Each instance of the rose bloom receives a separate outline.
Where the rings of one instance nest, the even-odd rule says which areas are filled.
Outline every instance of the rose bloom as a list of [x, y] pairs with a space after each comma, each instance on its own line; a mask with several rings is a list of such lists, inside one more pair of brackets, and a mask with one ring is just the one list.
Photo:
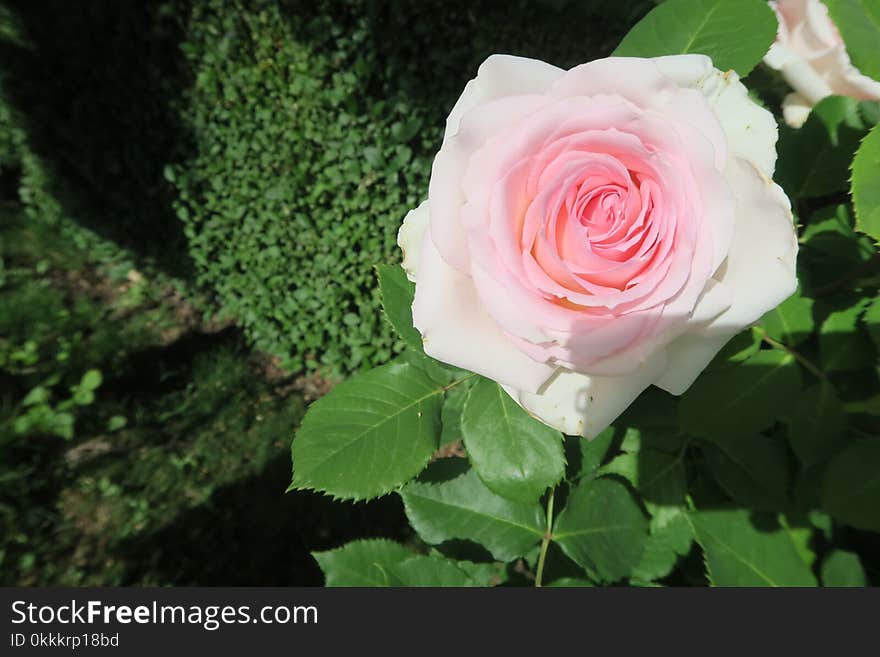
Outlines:
[[565, 433], [595, 437], [651, 383], [676, 395], [684, 392], [728, 340], [795, 291], [796, 240], [788, 198], [773, 181], [777, 127], [772, 115], [752, 102], [734, 72], [718, 72], [707, 57], [698, 55], [597, 60], [566, 71], [543, 62], [496, 54], [484, 62], [450, 113], [442, 146], [434, 161], [427, 201], [408, 214], [399, 233], [404, 267], [416, 286], [412, 315], [428, 355], [495, 380], [530, 414]]
[[776, 13], [779, 20], [778, 36], [764, 60], [770, 67], [778, 70], [795, 92], [787, 96], [782, 104], [785, 121], [793, 127], [800, 127], [805, 121], [812, 106], [829, 95], [849, 96], [861, 100], [880, 99], [880, 83], [862, 74], [852, 65], [839, 32], [830, 17], [827, 7], [819, 0], [777, 0], [769, 3]]

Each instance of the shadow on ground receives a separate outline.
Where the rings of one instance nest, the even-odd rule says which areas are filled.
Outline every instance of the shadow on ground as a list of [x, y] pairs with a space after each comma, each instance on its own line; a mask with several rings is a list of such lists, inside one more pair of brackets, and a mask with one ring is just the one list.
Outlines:
[[[163, 177], [164, 165], [184, 160], [191, 142], [175, 108], [189, 84], [178, 44], [182, 36], [179, 16], [186, 16], [186, 2], [175, 3], [173, 15], [161, 3], [134, 3], [105, 0], [72, 3], [41, 0], [10, 0], [4, 9], [9, 23], [0, 39], [0, 67], [5, 95], [25, 131], [28, 148], [38, 157], [43, 178], [30, 193], [59, 202], [63, 214], [178, 276], [188, 276], [191, 268], [182, 227], [172, 208], [173, 192]], [[41, 198], [31, 199], [39, 207]]]
[[290, 458], [285, 454], [277, 457], [260, 473], [217, 490], [207, 503], [183, 513], [159, 531], [130, 539], [119, 547], [119, 554], [127, 563], [126, 583], [149, 581], [161, 584], [234, 586], [239, 585], [306, 586], [323, 584], [323, 576], [309, 552], [334, 548], [354, 539], [372, 537], [405, 538], [407, 530], [401, 502], [394, 496], [364, 504], [339, 503], [318, 494], [303, 492], [283, 493], [290, 479]]

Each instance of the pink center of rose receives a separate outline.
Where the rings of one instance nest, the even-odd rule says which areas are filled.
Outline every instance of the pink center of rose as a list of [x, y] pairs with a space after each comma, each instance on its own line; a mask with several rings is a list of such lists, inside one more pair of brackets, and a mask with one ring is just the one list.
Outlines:
[[[724, 257], [728, 238], [713, 235], [718, 226], [731, 225], [730, 195], [718, 165], [726, 159], [723, 140], [714, 142], [702, 131], [637, 106], [620, 97], [598, 96], [557, 99], [547, 98], [526, 118], [499, 132], [472, 155], [464, 181], [466, 200], [461, 217], [468, 236], [472, 278], [488, 312], [523, 351], [540, 361], [550, 359], [582, 367], [615, 353], [647, 335], [685, 321], [712, 274]], [[571, 348], [571, 340], [590, 340], [589, 348]], [[720, 130], [713, 116], [707, 130]], [[463, 139], [467, 139], [468, 117], [463, 121]]]

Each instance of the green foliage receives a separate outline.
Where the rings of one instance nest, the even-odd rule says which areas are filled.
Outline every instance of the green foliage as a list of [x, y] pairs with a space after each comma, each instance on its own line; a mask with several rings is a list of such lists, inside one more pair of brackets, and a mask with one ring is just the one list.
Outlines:
[[723, 71], [733, 69], [741, 76], [745, 76], [757, 65], [768, 50], [776, 34], [776, 21], [768, 5], [762, 0], [741, 0], [735, 3], [724, 0], [666, 0], [650, 12], [626, 35], [613, 54], [619, 56], [647, 57], [693, 53], [704, 54], [711, 57], [716, 68]]
[[827, 460], [839, 447], [846, 428], [847, 421], [843, 406], [833, 386], [826, 380], [805, 389], [796, 403], [788, 429], [789, 443], [805, 468]]
[[816, 586], [816, 579], [800, 557], [788, 533], [771, 517], [753, 517], [745, 510], [720, 510], [693, 513], [689, 515], [696, 538], [704, 552], [709, 580], [714, 586]]
[[874, 256], [875, 248], [871, 239], [855, 231], [852, 210], [848, 205], [835, 203], [805, 213], [804, 220], [806, 224], [801, 235], [801, 248], [798, 259], [798, 272], [802, 293], [809, 297], [821, 297], [830, 291], [851, 289], [867, 283], [870, 288], [871, 279], [863, 279], [863, 274]]
[[803, 295], [798, 291], [763, 317], [761, 323], [768, 336], [785, 344], [793, 346], [798, 344], [807, 338], [814, 331], [814, 321], [812, 313], [813, 300]]
[[690, 523], [684, 513], [677, 513], [668, 518], [662, 519], [662, 523], [653, 517], [650, 524], [650, 534], [645, 542], [645, 548], [638, 565], [633, 569], [632, 578], [636, 581], [651, 582], [659, 580], [670, 574], [675, 567], [680, 557], [685, 555], [690, 551], [693, 540], [693, 535]]
[[22, 413], [14, 419], [13, 426], [16, 434], [25, 435], [36, 433], [52, 434], [68, 440], [73, 439], [75, 418], [71, 411], [77, 406], [87, 406], [93, 403], [95, 399], [94, 391], [101, 385], [102, 377], [99, 370], [89, 369], [82, 377], [79, 383], [70, 387], [69, 391], [70, 397], [53, 404], [51, 391], [46, 385], [52, 386], [60, 380], [60, 376], [52, 376], [43, 384], [32, 389], [21, 402]]
[[792, 198], [808, 198], [826, 195], [848, 189], [850, 163], [860, 141], [867, 131], [868, 126], [856, 100], [847, 97], [831, 96], [819, 102], [812, 110], [805, 124], [799, 130], [781, 126], [778, 146], [779, 158], [776, 175], [777, 180]]
[[[0, 254], [6, 274], [0, 288], [0, 482], [0, 584], [37, 586], [320, 583], [321, 575], [302, 542], [345, 541], [368, 525], [373, 531], [392, 531], [403, 515], [329, 508], [316, 496], [283, 496], [290, 446], [284, 438], [302, 415], [302, 402], [288, 383], [266, 381], [259, 356], [249, 354], [236, 332], [203, 321], [168, 278], [149, 270], [133, 271], [125, 253], [109, 258], [74, 241], [61, 240], [56, 230], [26, 216], [10, 202], [0, 215]], [[18, 418], [36, 408], [51, 409], [56, 419], [63, 404], [72, 436], [59, 440], [57, 426], [32, 423], [24, 434], [15, 431]], [[274, 523], [279, 516], [298, 517], [296, 526]]]
[[880, 194], [877, 183], [877, 172], [880, 168], [880, 128], [875, 126], [861, 144], [852, 163], [852, 197], [855, 208], [857, 229], [870, 236], [876, 241], [880, 242]]
[[341, 548], [313, 554], [325, 575], [326, 586], [390, 586], [389, 572], [394, 567], [414, 556], [413, 552], [390, 540], [374, 539], [351, 542]]
[[473, 467], [489, 489], [507, 498], [524, 502], [534, 502], [548, 489], [560, 481], [564, 475], [565, 464], [560, 433], [534, 420], [493, 381], [481, 379], [470, 390], [463, 410], [462, 425], [464, 444]]
[[842, 550], [835, 550], [828, 555], [822, 563], [821, 574], [822, 584], [827, 587], [864, 587], [866, 583], [866, 577], [858, 556], [854, 553]]
[[408, 346], [418, 351], [422, 351], [422, 340], [418, 330], [414, 328], [412, 317], [412, 306], [415, 288], [414, 284], [408, 280], [401, 266], [377, 265], [376, 269], [378, 278], [383, 307], [386, 316], [397, 333]]
[[715, 439], [705, 446], [703, 452], [708, 470], [732, 499], [749, 508], [760, 510], [784, 510], [788, 505], [789, 467], [785, 442], [759, 434]]
[[876, 0], [822, 0], [828, 8], [829, 13], [845, 42], [847, 51], [853, 63], [865, 76], [880, 80], [880, 62], [877, 57], [877, 44], [880, 40], [880, 3]]
[[258, 348], [280, 355], [291, 369], [322, 367], [335, 373], [389, 360], [394, 346], [391, 329], [381, 318], [372, 267], [393, 257], [397, 227], [408, 208], [418, 204], [430, 167], [429, 149], [440, 136], [437, 127], [425, 127], [405, 99], [374, 97], [372, 85], [382, 84], [378, 53], [368, 46], [370, 35], [365, 17], [343, 11], [333, 19], [322, 4], [305, 14], [288, 15], [276, 2], [261, 2], [244, 12], [226, 2], [206, 1], [195, 4], [183, 49], [196, 77], [186, 116], [197, 142], [197, 155], [183, 166], [167, 169], [167, 178], [179, 190], [178, 215], [183, 222], [200, 280], [216, 290], [228, 311], [237, 316]]
[[446, 386], [435, 382], [423, 371], [407, 363], [393, 363], [373, 370], [360, 377], [342, 383], [314, 404], [293, 441], [294, 474], [292, 487], [300, 489], [317, 489], [343, 499], [366, 499], [384, 494], [403, 484], [422, 470], [437, 447], [440, 427], [440, 406]]
[[606, 581], [616, 581], [628, 576], [641, 559], [647, 537], [648, 521], [628, 490], [621, 484], [609, 478], [583, 480], [571, 490], [566, 506], [557, 518], [553, 528], [553, 539], [571, 559], [591, 573]]
[[760, 351], [739, 366], [708, 372], [699, 378], [684, 395], [680, 407], [680, 423], [685, 431], [710, 440], [714, 439], [733, 438], [754, 433], [768, 427], [790, 408], [800, 391], [801, 377], [793, 356], [776, 351]]
[[865, 530], [880, 531], [880, 509], [877, 504], [880, 494], [880, 443], [875, 439], [869, 439], [852, 444], [832, 461], [826, 472], [823, 484], [823, 506], [832, 516], [844, 523]]
[[410, 587], [452, 587], [485, 586], [497, 577], [493, 566], [449, 559], [438, 555], [424, 555], [418, 554], [392, 541], [384, 539], [370, 539], [351, 542], [340, 548], [313, 554], [325, 575], [326, 585], [336, 587], [356, 586], [367, 587], [405, 586]]
[[860, 325], [860, 318], [869, 303], [869, 299], [863, 299], [844, 309], [830, 312], [820, 328], [819, 343], [821, 363], [825, 371], [851, 371], [861, 369], [864, 365], [866, 356], [871, 357], [874, 351], [870, 338]]
[[401, 492], [408, 519], [421, 538], [430, 544], [438, 544], [451, 539], [467, 539], [483, 545], [496, 559], [507, 561], [524, 555], [542, 539], [546, 521], [544, 512], [537, 503], [528, 504], [505, 499], [487, 488], [471, 468], [461, 473], [442, 481], [416, 481], [406, 486]]

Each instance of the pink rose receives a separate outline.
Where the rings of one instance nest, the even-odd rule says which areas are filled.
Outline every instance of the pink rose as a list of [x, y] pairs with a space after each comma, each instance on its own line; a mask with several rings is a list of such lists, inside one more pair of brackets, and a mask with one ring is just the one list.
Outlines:
[[764, 59], [769, 66], [779, 71], [795, 92], [786, 97], [783, 104], [783, 112], [786, 122], [793, 127], [800, 127], [806, 119], [812, 106], [829, 95], [850, 96], [860, 100], [880, 99], [880, 83], [860, 73], [852, 64], [838, 30], [830, 18], [827, 7], [819, 0], [777, 0], [769, 3], [776, 13], [779, 20], [777, 39]]
[[428, 200], [407, 215], [399, 235], [406, 271], [416, 285], [413, 318], [430, 356], [496, 380], [526, 411], [566, 433], [593, 437], [608, 425], [651, 383], [677, 395], [686, 390], [727, 340], [794, 292], [797, 244], [788, 198], [772, 180], [777, 130], [773, 117], [751, 101], [734, 72], [719, 73], [706, 56], [692, 55], [648, 59], [610, 58], [563, 70], [539, 61], [497, 54], [486, 59], [450, 113], [442, 146], [434, 161]]

